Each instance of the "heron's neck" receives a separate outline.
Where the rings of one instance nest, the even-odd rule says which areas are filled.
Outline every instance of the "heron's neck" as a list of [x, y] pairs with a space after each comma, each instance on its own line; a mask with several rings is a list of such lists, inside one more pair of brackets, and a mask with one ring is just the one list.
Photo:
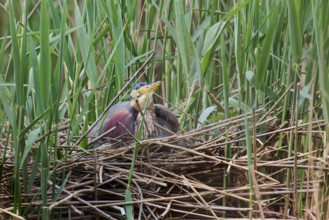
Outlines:
[[153, 109], [154, 107], [152, 97], [148, 98], [144, 96], [141, 97], [137, 99], [133, 99], [130, 104], [130, 105], [139, 112], [140, 112], [146, 109]]

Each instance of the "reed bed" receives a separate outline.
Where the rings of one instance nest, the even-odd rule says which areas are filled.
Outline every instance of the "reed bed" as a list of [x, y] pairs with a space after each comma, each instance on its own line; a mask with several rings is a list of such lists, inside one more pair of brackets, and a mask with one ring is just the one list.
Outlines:
[[[325, 176], [329, 168], [326, 161], [327, 153], [321, 150], [296, 152], [297, 161], [294, 160], [294, 155], [288, 156], [289, 136], [297, 134], [298, 138], [304, 137], [310, 128], [314, 145], [321, 145], [325, 136], [323, 130], [325, 124], [322, 120], [299, 124], [297, 128], [288, 121], [283, 126], [279, 125], [276, 117], [263, 117], [264, 111], [260, 109], [253, 114], [242, 115], [214, 123], [183, 133], [172, 136], [141, 141], [130, 188], [133, 200], [128, 203], [125, 198], [135, 143], [122, 147], [117, 147], [106, 144], [88, 150], [84, 150], [75, 145], [65, 146], [66, 129], [61, 130], [58, 136], [64, 138], [59, 141], [58, 151], [70, 151], [69, 156], [55, 167], [51, 165], [50, 176], [55, 172], [57, 178], [48, 180], [48, 206], [54, 218], [59, 216], [63, 219], [95, 219], [95, 215], [102, 219], [121, 219], [126, 216], [126, 206], [133, 206], [133, 219], [249, 219], [250, 216], [261, 219], [296, 219], [293, 211], [296, 198], [301, 198], [304, 211], [315, 216], [319, 209], [316, 205], [321, 195], [320, 185], [325, 181]], [[23, 207], [30, 207], [27, 219], [37, 219], [42, 206], [39, 181], [41, 172], [37, 172], [36, 183], [31, 192], [22, 194]], [[14, 165], [14, 154], [5, 154], [6, 162], [4, 166], [5, 176], [1, 185], [2, 208], [6, 202], [8, 213], [12, 210], [11, 195], [3, 183], [9, 183]], [[245, 119], [250, 122], [254, 119], [263, 119], [249, 125], [250, 131], [254, 125], [257, 144], [252, 166], [248, 166], [245, 125]], [[228, 143], [232, 147], [232, 159], [224, 157], [225, 147]], [[33, 169], [34, 161], [32, 157], [28, 157], [28, 173]], [[297, 175], [297, 182], [292, 181], [287, 185], [287, 177]], [[253, 181], [252, 185], [254, 193], [250, 194], [249, 175]], [[280, 137], [284, 140], [283, 148], [278, 149]], [[223, 184], [225, 177], [230, 177], [225, 188]], [[56, 201], [52, 200], [51, 193], [56, 193]], [[262, 132], [258, 132], [263, 125], [267, 128]], [[63, 122], [63, 128], [68, 122]], [[298, 172], [293, 174], [295, 168]], [[277, 154], [281, 155], [279, 160]]]
[[[329, 132], [329, 28], [329, 0], [292, 0], [282, 1], [238, 0], [128, 0], [54, 0], [2, 0], [0, 6], [0, 217], [18, 219], [155, 219], [276, 218], [281, 219], [297, 218], [329, 220], [328, 136]], [[129, 99], [130, 88], [139, 81], [153, 82], [163, 81], [153, 101], [168, 106], [178, 118], [181, 132], [171, 137], [126, 143], [124, 147], [104, 145], [95, 148], [88, 140], [88, 131], [94, 122], [107, 112], [107, 107]]]

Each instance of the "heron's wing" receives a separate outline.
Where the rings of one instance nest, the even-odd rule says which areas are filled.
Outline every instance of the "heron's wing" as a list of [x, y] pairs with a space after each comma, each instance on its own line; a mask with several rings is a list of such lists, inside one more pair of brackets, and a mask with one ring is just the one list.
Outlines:
[[122, 139], [127, 138], [131, 139], [131, 135], [128, 134], [127, 129], [131, 134], [135, 135], [135, 123], [137, 115], [137, 111], [132, 107], [131, 108], [130, 102], [123, 102], [118, 104], [111, 107], [108, 111], [108, 113], [103, 123], [102, 124], [102, 120], [95, 126], [95, 130], [94, 134], [98, 136], [110, 130], [113, 130], [110, 132], [105, 137]]
[[[154, 105], [155, 109], [155, 114], [156, 114], [159, 125], [160, 125], [165, 128], [170, 130], [174, 133], [177, 133], [179, 130], [179, 126], [178, 121], [174, 114], [166, 107], [162, 105], [158, 104], [156, 104]], [[168, 135], [170, 135], [169, 133]]]

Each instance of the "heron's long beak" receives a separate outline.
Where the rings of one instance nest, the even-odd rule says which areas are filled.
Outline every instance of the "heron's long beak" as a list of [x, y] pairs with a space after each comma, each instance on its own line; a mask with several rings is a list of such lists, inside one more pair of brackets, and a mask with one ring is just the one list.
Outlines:
[[143, 87], [142, 89], [142, 93], [146, 95], [147, 94], [152, 94], [155, 90], [159, 88], [161, 84], [161, 81], [158, 81], [154, 83]]
[[161, 83], [161, 81], [158, 81], [154, 83], [148, 86], [150, 87], [148, 88], [150, 92], [151, 91], [153, 92], [160, 87]]

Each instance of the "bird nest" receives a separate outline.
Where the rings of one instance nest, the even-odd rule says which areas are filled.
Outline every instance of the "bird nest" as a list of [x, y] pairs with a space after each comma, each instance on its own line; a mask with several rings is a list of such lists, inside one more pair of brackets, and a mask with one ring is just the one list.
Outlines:
[[[126, 210], [132, 210], [134, 219], [189, 219], [248, 218], [252, 216], [256, 218], [293, 218], [295, 198], [303, 199], [302, 205], [307, 199], [309, 212], [316, 212], [312, 208], [320, 194], [319, 188], [328, 169], [323, 149], [324, 137], [322, 132], [325, 125], [323, 121], [315, 121], [310, 123], [293, 125], [288, 122], [279, 124], [276, 118], [264, 118], [259, 121], [253, 119], [263, 116], [259, 110], [255, 115], [243, 115], [207, 125], [185, 133], [162, 138], [143, 140], [137, 144], [133, 143], [128, 146], [114, 148], [106, 144], [87, 151], [76, 146], [71, 148], [67, 158], [51, 167], [50, 174], [57, 178], [49, 178], [49, 195], [48, 204], [54, 219], [67, 217], [71, 219], [95, 219], [95, 215], [100, 219], [123, 219], [132, 213]], [[3, 172], [1, 187], [2, 207], [11, 212], [12, 196], [8, 188], [13, 171], [13, 155], [7, 152]], [[40, 173], [38, 173], [32, 193], [23, 192], [23, 207], [30, 207], [27, 219], [37, 219], [42, 205], [40, 191]], [[313, 150], [306, 150], [302, 153], [291, 151], [290, 136], [295, 134], [299, 138], [303, 138], [306, 134], [311, 135]], [[32, 155], [27, 162], [31, 173], [34, 161]], [[252, 149], [246, 145], [249, 137], [254, 140]], [[55, 201], [50, 195], [54, 190], [57, 196]], [[310, 174], [310, 168], [315, 174], [311, 177], [300, 173]], [[300, 174], [294, 179], [294, 170], [298, 170]], [[247, 121], [251, 134], [245, 130]], [[63, 146], [57, 146], [61, 150], [68, 150]], [[130, 171], [134, 160], [133, 172]], [[320, 159], [315, 155], [323, 155]]]

